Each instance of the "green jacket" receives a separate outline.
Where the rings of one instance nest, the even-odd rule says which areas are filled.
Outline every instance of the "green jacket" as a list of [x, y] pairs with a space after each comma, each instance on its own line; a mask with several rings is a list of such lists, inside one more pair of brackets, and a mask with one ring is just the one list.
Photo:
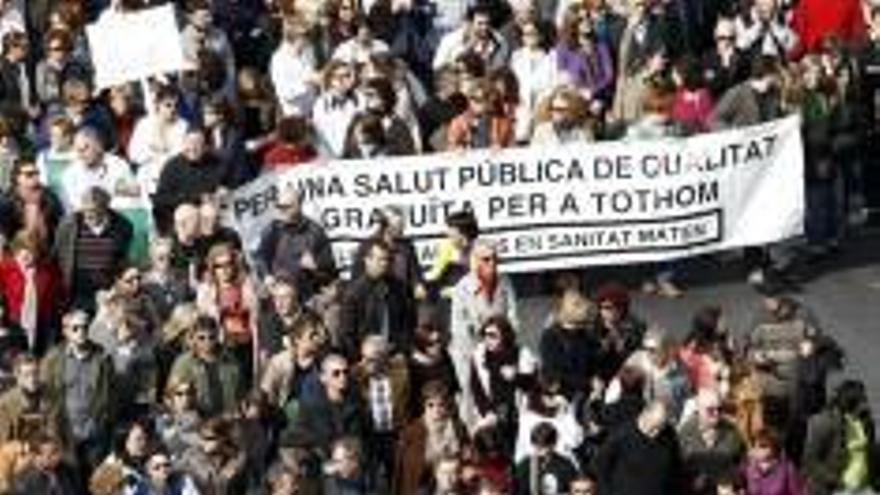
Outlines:
[[26, 412], [28, 408], [23, 390], [16, 386], [0, 395], [0, 444], [12, 440], [21, 440], [36, 429], [52, 434], [61, 435], [59, 419], [57, 413], [44, 395], [35, 412]]
[[[99, 371], [90, 406], [90, 414], [95, 420], [99, 431], [109, 434], [112, 430], [115, 418], [115, 401], [113, 391], [113, 382], [114, 375], [112, 361], [100, 345], [90, 341], [90, 352], [98, 354], [92, 358], [99, 360]], [[41, 370], [42, 380], [45, 385], [47, 397], [51, 408], [61, 419], [61, 427], [66, 436], [71, 431], [71, 427], [66, 418], [64, 374], [65, 365], [69, 357], [67, 344], [63, 342], [50, 350], [44, 358]]]
[[243, 395], [243, 385], [240, 373], [240, 368], [237, 362], [226, 354], [220, 354], [217, 360], [219, 381], [221, 386], [222, 407], [218, 409], [217, 405], [212, 404], [209, 376], [204, 361], [196, 357], [192, 352], [188, 351], [177, 358], [172, 367], [170, 374], [170, 381], [184, 381], [194, 384], [196, 395], [196, 402], [201, 413], [208, 416], [212, 416], [222, 412], [232, 410]]

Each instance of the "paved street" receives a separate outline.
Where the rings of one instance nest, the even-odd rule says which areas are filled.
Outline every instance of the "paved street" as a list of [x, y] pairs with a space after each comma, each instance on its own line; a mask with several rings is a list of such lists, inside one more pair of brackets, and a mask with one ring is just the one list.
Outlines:
[[[805, 302], [816, 315], [824, 330], [835, 337], [847, 352], [848, 366], [844, 373], [865, 380], [876, 419], [880, 417], [880, 229], [860, 234], [858, 239], [850, 241], [836, 258], [817, 267], [817, 272], [795, 297]], [[682, 335], [687, 331], [691, 316], [699, 306], [712, 303], [721, 304], [732, 330], [738, 334], [748, 331], [748, 325], [760, 304], [759, 295], [745, 283], [740, 269], [736, 266], [719, 267], [717, 263], [705, 260], [699, 260], [689, 264], [685, 271], [687, 294], [681, 300], [669, 300], [638, 295], [634, 304], [635, 310], [648, 321], [658, 324], [677, 335]], [[550, 310], [547, 297], [528, 297], [519, 310], [526, 329], [536, 332]], [[614, 274], [607, 274], [604, 270], [599, 273], [587, 272], [588, 284], [594, 285]], [[517, 280], [517, 288], [531, 285], [529, 280]], [[637, 278], [623, 274], [637, 286]]]

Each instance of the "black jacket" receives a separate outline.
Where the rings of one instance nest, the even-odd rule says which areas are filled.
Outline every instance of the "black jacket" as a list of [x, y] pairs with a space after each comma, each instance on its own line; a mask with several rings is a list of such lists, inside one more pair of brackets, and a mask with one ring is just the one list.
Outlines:
[[641, 432], [634, 421], [611, 434], [600, 450], [596, 460], [596, 471], [599, 476], [599, 495], [677, 495], [682, 493], [682, 471], [679, 447], [674, 430], [667, 426], [656, 438], [649, 438]]
[[[322, 227], [317, 223], [304, 216], [295, 224], [278, 220], [273, 221], [262, 233], [256, 255], [259, 267], [258, 271], [264, 274], [284, 274], [295, 277], [300, 299], [303, 303], [316, 293], [320, 287], [320, 275], [335, 275], [336, 265], [331, 243]], [[303, 270], [300, 265], [300, 259], [306, 251], [313, 253], [318, 273]]]
[[[397, 239], [391, 246], [391, 267], [392, 275], [408, 288], [412, 289], [418, 284], [423, 283], [423, 276], [416, 250], [411, 240], [407, 239]], [[365, 268], [364, 261], [372, 244], [370, 239], [359, 245], [355, 255], [351, 271], [351, 279], [358, 279], [364, 272]]]
[[[533, 495], [541, 493], [568, 493], [570, 483], [577, 475], [577, 471], [573, 463], [558, 453], [552, 452], [545, 461], [531, 457], [524, 459], [516, 466], [514, 476], [514, 495]], [[532, 469], [537, 466], [540, 470], [535, 481], [539, 491], [532, 490]]]
[[598, 339], [592, 334], [590, 329], [567, 330], [558, 325], [554, 324], [542, 332], [539, 351], [544, 373], [559, 379], [562, 387], [562, 393], [571, 399], [577, 392], [588, 394], [592, 378], [597, 376], [599, 367], [600, 345]]
[[160, 232], [167, 232], [172, 224], [173, 214], [177, 206], [186, 203], [199, 203], [203, 195], [213, 193], [225, 183], [228, 173], [227, 169], [224, 164], [211, 154], [207, 154], [198, 162], [193, 162], [182, 155], [175, 156], [166, 163], [159, 178], [157, 189], [153, 197], [154, 209], [154, 215]]
[[411, 295], [411, 291], [395, 278], [389, 276], [375, 280], [363, 275], [351, 283], [347, 289], [343, 299], [341, 321], [341, 332], [344, 342], [344, 351], [351, 356], [356, 356], [363, 337], [369, 334], [381, 333], [384, 317], [383, 312], [387, 310], [388, 339], [394, 350], [408, 351], [411, 341], [411, 336], [415, 321], [414, 306]]
[[321, 461], [329, 459], [331, 445], [335, 440], [345, 437], [366, 438], [368, 417], [358, 396], [351, 387], [342, 404], [331, 404], [322, 385], [320, 391], [310, 400], [303, 400], [300, 405], [299, 415], [288, 439], [282, 439], [282, 443], [288, 446], [304, 449], [310, 454], [310, 462], [318, 464], [306, 466], [307, 471], [317, 467], [319, 471], [307, 473], [308, 478], [319, 475]]

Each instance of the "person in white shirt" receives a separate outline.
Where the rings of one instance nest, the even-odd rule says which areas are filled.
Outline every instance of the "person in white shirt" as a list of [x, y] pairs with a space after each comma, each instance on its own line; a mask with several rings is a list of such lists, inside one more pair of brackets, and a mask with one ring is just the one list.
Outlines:
[[324, 152], [333, 157], [339, 157], [343, 156], [348, 130], [354, 118], [363, 108], [362, 100], [357, 94], [355, 90], [357, 79], [353, 66], [338, 60], [330, 60], [324, 70], [324, 91], [319, 97], [313, 109], [313, 124]]
[[374, 31], [370, 25], [367, 18], [361, 17], [356, 20], [356, 35], [340, 44], [334, 52], [332, 58], [343, 61], [350, 64], [364, 64], [368, 63], [372, 55], [389, 52], [389, 46], [382, 40], [375, 38]]
[[515, 128], [515, 134], [517, 142], [528, 141], [534, 128], [534, 115], [539, 101], [554, 85], [555, 66], [552, 58], [542, 46], [543, 36], [536, 22], [529, 22], [521, 26], [522, 47], [513, 52], [511, 59], [511, 68], [516, 76], [519, 83], [519, 104], [516, 109]]
[[160, 87], [156, 92], [154, 102], [154, 111], [142, 117], [135, 126], [128, 148], [128, 158], [138, 166], [137, 179], [141, 187], [148, 195], [155, 192], [162, 169], [168, 160], [182, 151], [187, 125], [186, 121], [178, 115], [178, 96], [172, 87]]
[[462, 55], [469, 53], [475, 53], [481, 57], [489, 70], [499, 68], [507, 64], [510, 52], [506, 39], [491, 27], [491, 12], [485, 5], [478, 5], [468, 9], [467, 21], [458, 29], [449, 33], [442, 38], [433, 59], [432, 67], [436, 70], [445, 65], [452, 64]]
[[140, 190], [128, 163], [123, 159], [105, 151], [100, 135], [92, 128], [83, 128], [74, 137], [74, 161], [65, 171], [62, 178], [62, 188], [61, 195], [66, 211], [80, 210], [81, 200], [87, 191], [97, 187], [109, 192], [112, 199], [111, 205], [115, 208], [126, 199], [137, 198], [140, 194]]
[[270, 63], [270, 76], [283, 116], [306, 116], [310, 114], [318, 92], [318, 66], [314, 47], [308, 39], [308, 27], [302, 20], [293, 19], [284, 21], [282, 40], [272, 57]]
[[783, 58], [790, 52], [795, 49], [798, 43], [798, 37], [794, 30], [787, 26], [779, 14], [777, 0], [756, 0], [753, 8], [736, 19], [736, 44], [739, 49], [747, 53]]

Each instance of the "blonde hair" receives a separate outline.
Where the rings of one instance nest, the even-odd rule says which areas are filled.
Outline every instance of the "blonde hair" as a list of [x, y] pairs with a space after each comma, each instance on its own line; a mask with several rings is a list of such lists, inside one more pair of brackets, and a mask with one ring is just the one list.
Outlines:
[[166, 343], [178, 341], [181, 337], [186, 335], [195, 325], [200, 314], [197, 306], [193, 303], [185, 303], [175, 306], [169, 318], [162, 328], [162, 338]]
[[548, 95], [539, 102], [536, 112], [536, 123], [541, 123], [551, 121], [552, 105], [555, 100], [559, 98], [565, 100], [571, 109], [572, 115], [577, 123], [585, 125], [589, 123], [590, 119], [588, 103], [587, 101], [576, 88], [570, 85], [560, 85], [553, 89], [549, 95]]

